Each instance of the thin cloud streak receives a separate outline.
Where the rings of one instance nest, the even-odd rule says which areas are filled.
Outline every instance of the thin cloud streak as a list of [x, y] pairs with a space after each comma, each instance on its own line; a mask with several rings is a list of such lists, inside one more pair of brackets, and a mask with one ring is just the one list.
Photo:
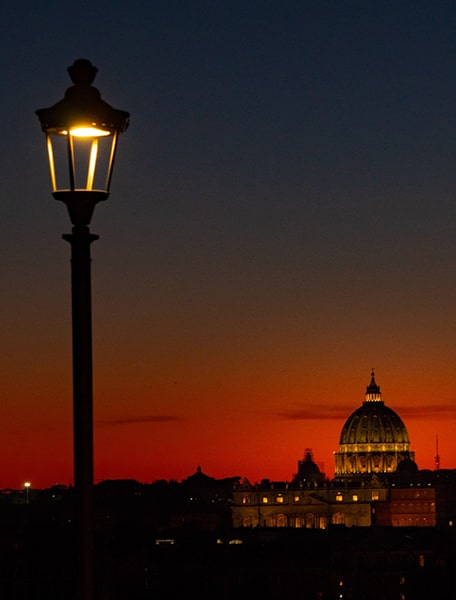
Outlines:
[[422, 405], [413, 407], [407, 406], [399, 406], [394, 409], [400, 416], [408, 419], [411, 418], [431, 418], [434, 416], [452, 418], [456, 418], [456, 405], [451, 404], [431, 404], [429, 405]]
[[157, 423], [174, 422], [182, 420], [179, 417], [167, 415], [145, 415], [147, 416], [129, 417], [115, 419], [101, 420], [97, 420], [97, 424], [109, 426], [114, 426], [135, 424], [152, 423]]
[[353, 411], [353, 406], [349, 407], [337, 406], [339, 407], [326, 407], [319, 405], [308, 405], [307, 407], [300, 409], [294, 409], [277, 413], [279, 417], [289, 420], [307, 420], [311, 419], [316, 420], [326, 420], [341, 419], [345, 420]]
[[[293, 409], [282, 411], [276, 414], [281, 418], [289, 420], [331, 420], [340, 419], [345, 421], [356, 409], [352, 405], [348, 406], [326, 407], [319, 405], [310, 405], [301, 409]], [[395, 406], [393, 409], [402, 419], [427, 418], [434, 416], [450, 418], [456, 418], [456, 405], [451, 405], [422, 405], [413, 407], [405, 406]]]

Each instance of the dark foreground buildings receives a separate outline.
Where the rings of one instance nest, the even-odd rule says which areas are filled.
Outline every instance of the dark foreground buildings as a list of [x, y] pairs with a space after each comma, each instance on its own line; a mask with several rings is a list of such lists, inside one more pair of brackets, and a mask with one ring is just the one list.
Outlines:
[[[351, 414], [343, 426], [335, 459], [335, 477], [329, 481], [313, 460], [311, 450], [307, 450], [290, 482], [264, 480], [257, 484], [237, 477], [216, 480], [199, 469], [182, 482], [160, 480], [147, 485], [133, 480], [104, 481], [96, 485], [96, 553], [99, 600], [172, 599], [188, 598], [232, 600], [255, 599], [355, 599], [388, 600], [456, 598], [456, 471], [450, 470], [420, 471], [416, 465], [405, 425], [397, 414], [384, 404], [373, 374], [362, 405]], [[45, 490], [4, 491], [0, 496], [0, 599], [72, 599], [74, 587], [73, 490], [62, 485]]]

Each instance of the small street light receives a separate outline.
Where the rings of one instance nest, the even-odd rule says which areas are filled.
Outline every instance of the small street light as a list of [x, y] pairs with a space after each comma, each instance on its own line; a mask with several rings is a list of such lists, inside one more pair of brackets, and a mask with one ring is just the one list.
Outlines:
[[26, 494], [26, 504], [29, 504], [30, 500], [29, 496], [29, 492], [31, 485], [31, 483], [29, 482], [25, 482], [24, 485], [25, 490]]
[[77, 568], [76, 579], [79, 600], [94, 600], [95, 596], [93, 493], [93, 408], [92, 383], [91, 269], [90, 244], [99, 237], [90, 233], [89, 227], [96, 203], [108, 199], [119, 134], [127, 129], [129, 122], [129, 113], [114, 108], [101, 99], [100, 92], [92, 86], [97, 70], [87, 59], [79, 59], [67, 70], [74, 85], [67, 89], [63, 99], [51, 107], [36, 110], [46, 140], [53, 197], [66, 204], [72, 225], [72, 233], [63, 236], [71, 245], [72, 329], [73, 373], [74, 480], [75, 488], [75, 513], [77, 537]]

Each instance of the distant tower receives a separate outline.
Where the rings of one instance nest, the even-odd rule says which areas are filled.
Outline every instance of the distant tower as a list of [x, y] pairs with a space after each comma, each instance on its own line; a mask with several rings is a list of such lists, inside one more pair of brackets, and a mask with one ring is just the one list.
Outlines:
[[292, 484], [301, 486], [305, 485], [309, 486], [324, 482], [325, 478], [325, 474], [321, 472], [317, 464], [313, 460], [312, 448], [305, 448], [305, 455], [304, 459], [298, 461], [298, 473], [294, 476]]
[[435, 465], [435, 470], [440, 470], [440, 459], [438, 447], [438, 434], [436, 434], [436, 446]]

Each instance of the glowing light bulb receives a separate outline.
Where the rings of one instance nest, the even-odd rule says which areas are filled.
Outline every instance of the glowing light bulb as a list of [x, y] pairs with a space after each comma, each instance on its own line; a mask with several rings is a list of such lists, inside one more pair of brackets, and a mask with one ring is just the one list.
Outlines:
[[74, 137], [84, 138], [85, 137], [91, 137], [89, 138], [98, 137], [109, 136], [111, 132], [104, 130], [95, 127], [85, 126], [77, 127], [70, 130], [70, 135]]

